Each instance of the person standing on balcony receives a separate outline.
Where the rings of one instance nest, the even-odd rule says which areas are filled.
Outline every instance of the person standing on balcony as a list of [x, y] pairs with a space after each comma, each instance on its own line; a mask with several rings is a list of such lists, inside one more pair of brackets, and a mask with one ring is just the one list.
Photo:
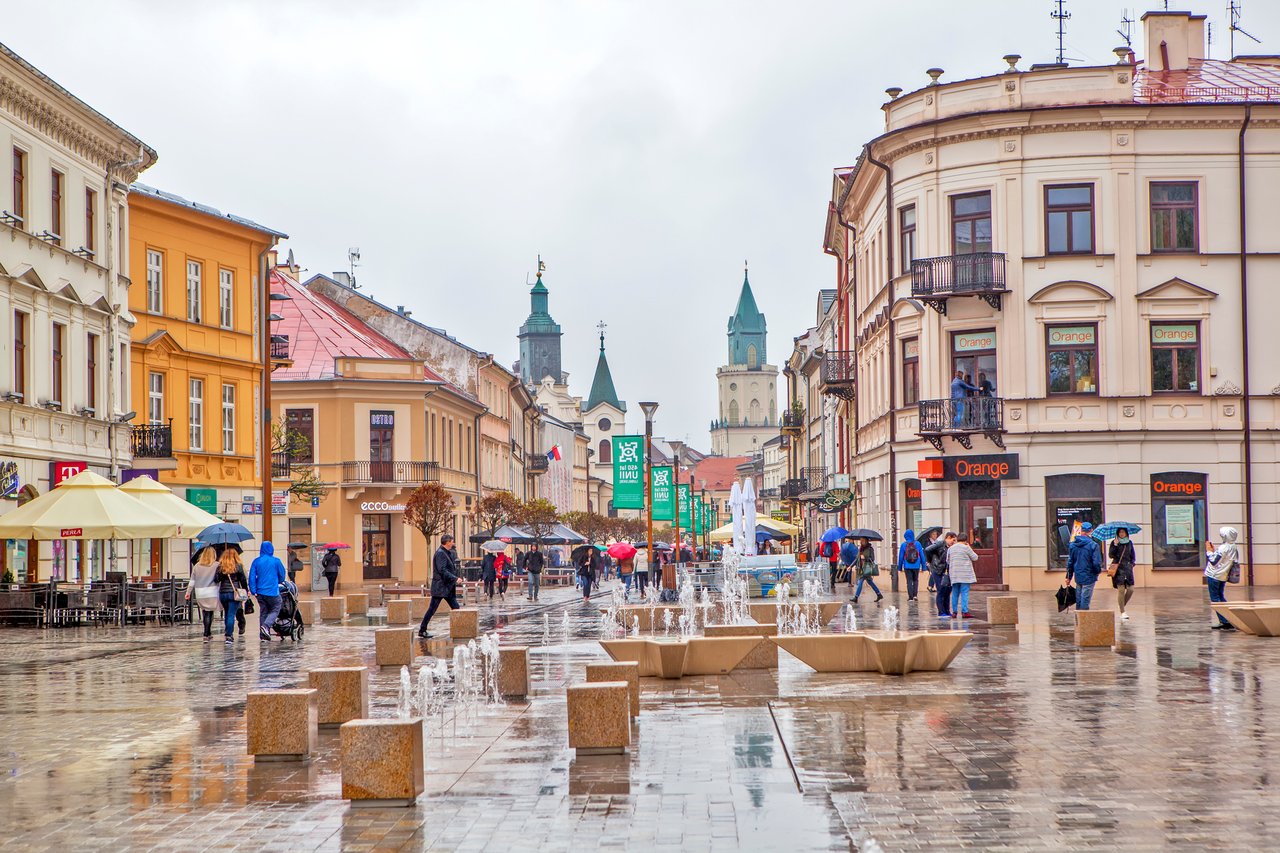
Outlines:
[[963, 370], [957, 368], [950, 386], [950, 395], [954, 409], [953, 416], [953, 428], [959, 430], [965, 422], [965, 411], [966, 407], [965, 398], [979, 390], [979, 388], [966, 380]]

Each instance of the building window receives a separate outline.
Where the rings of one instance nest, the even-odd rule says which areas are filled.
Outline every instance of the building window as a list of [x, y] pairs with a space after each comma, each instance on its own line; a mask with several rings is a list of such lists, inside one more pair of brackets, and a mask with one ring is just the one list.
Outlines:
[[51, 350], [51, 401], [60, 405], [63, 401], [64, 381], [63, 359], [65, 336], [65, 326], [58, 323], [52, 323]]
[[922, 533], [925, 528], [922, 499], [922, 488], [921, 481], [916, 478], [908, 478], [903, 481], [905, 499], [903, 504], [906, 518], [906, 524], [918, 535]]
[[597, 426], [601, 432], [609, 432], [612, 427], [612, 423], [610, 419], [606, 417], [603, 417], [599, 419]]
[[1049, 326], [1047, 332], [1048, 394], [1097, 394], [1097, 369], [1098, 365], [1096, 324], [1079, 326]]
[[903, 207], [899, 212], [901, 270], [903, 274], [911, 273], [912, 263], [916, 257], [916, 210], [915, 205]]
[[308, 409], [286, 409], [285, 414], [286, 431], [297, 435], [299, 438], [290, 458], [292, 462], [305, 463], [312, 463], [314, 459], [313, 445], [314, 431], [314, 410]]
[[147, 311], [153, 313], [161, 313], [163, 309], [162, 291], [163, 285], [163, 254], [153, 250], [146, 250], [146, 279]]
[[96, 252], [96, 220], [97, 192], [87, 189], [86, 194], [85, 223], [85, 241], [83, 246], [92, 257]]
[[219, 269], [219, 320], [221, 328], [230, 329], [233, 325], [233, 306], [234, 274], [232, 270]]
[[27, 315], [19, 311], [14, 311], [14, 360], [13, 391], [21, 398], [25, 399], [27, 367], [26, 362]]
[[201, 290], [202, 286], [202, 266], [200, 262], [188, 260], [186, 267], [187, 321], [194, 323], [202, 322]]
[[992, 224], [990, 191], [979, 192], [950, 197], [953, 234], [952, 253], [957, 255], [992, 251]]
[[1153, 474], [1151, 478], [1151, 492], [1153, 567], [1158, 568], [1175, 568], [1198, 569], [1204, 565], [1204, 548], [1207, 537], [1206, 511], [1207, 491], [1207, 475], [1194, 472], [1168, 472]]
[[19, 220], [19, 227], [24, 227], [25, 213], [25, 182], [27, 157], [26, 152], [14, 147], [13, 152], [13, 195], [12, 202], [13, 208], [11, 212], [15, 218]]
[[600, 464], [611, 464], [612, 460], [611, 449], [611, 441], [606, 438], [599, 441], [597, 462]]
[[990, 330], [952, 333], [952, 378], [958, 372], [962, 374], [963, 381], [979, 390], [968, 392], [970, 396], [998, 397], [997, 370], [996, 330]]
[[51, 170], [51, 197], [50, 230], [53, 235], [51, 242], [55, 245], [62, 246], [63, 221], [63, 195], [64, 175], [56, 170]]
[[1152, 252], [1194, 252], [1198, 250], [1198, 184], [1194, 182], [1153, 182], [1150, 186], [1151, 245]]
[[1046, 250], [1048, 254], [1094, 253], [1094, 191], [1091, 185], [1076, 185], [1050, 186], [1045, 188], [1046, 231]]
[[759, 367], [758, 355], [758, 351], [755, 345], [753, 344], [747, 346], [747, 365], [749, 369], [755, 369]]
[[192, 378], [189, 382], [189, 450], [203, 450], [203, 418], [204, 384], [203, 380]]
[[728, 421], [730, 425], [736, 425], [740, 422], [739, 406], [737, 400], [732, 400], [729, 402], [728, 417]]
[[1045, 476], [1045, 483], [1048, 531], [1048, 567], [1065, 569], [1070, 542], [1081, 530], [1083, 523], [1098, 524], [1104, 520], [1104, 477], [1100, 475], [1071, 473]]
[[1182, 323], [1178, 324], [1151, 324], [1152, 375], [1152, 387], [1154, 392], [1199, 392], [1199, 356], [1198, 323]]
[[235, 453], [235, 402], [236, 390], [234, 384], [223, 384], [222, 389], [222, 447], [223, 453]]
[[160, 373], [153, 372], [149, 374], [148, 397], [148, 422], [152, 424], [162, 424], [164, 419], [164, 376]]
[[98, 376], [97, 371], [99, 336], [90, 332], [87, 336], [87, 405], [96, 415], [97, 405], [97, 394]]
[[902, 405], [911, 407], [919, 402], [919, 338], [909, 338], [902, 341]]

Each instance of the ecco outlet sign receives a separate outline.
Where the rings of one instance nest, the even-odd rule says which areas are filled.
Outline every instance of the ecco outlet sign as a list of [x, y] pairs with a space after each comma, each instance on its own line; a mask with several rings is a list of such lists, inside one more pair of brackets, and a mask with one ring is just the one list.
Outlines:
[[369, 501], [360, 503], [360, 508], [362, 512], [402, 512], [406, 509], [406, 504], [394, 504], [386, 502], [381, 502]]
[[1018, 479], [1019, 475], [1018, 455], [1013, 454], [955, 457], [932, 457], [918, 462], [918, 473], [921, 479], [940, 481], [993, 481]]

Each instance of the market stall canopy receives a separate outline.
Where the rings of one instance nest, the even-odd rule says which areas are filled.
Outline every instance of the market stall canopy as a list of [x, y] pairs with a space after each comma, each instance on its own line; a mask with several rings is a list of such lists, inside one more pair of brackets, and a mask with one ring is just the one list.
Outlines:
[[177, 538], [195, 538], [205, 529], [213, 525], [221, 523], [221, 519], [199, 508], [174, 494], [170, 489], [148, 476], [140, 476], [118, 487], [120, 491], [132, 495], [150, 508], [159, 517], [168, 518], [181, 527], [181, 533], [176, 534]]
[[108, 539], [125, 540], [183, 537], [185, 532], [194, 537], [200, 528], [186, 531], [184, 526], [161, 514], [134, 496], [119, 490], [113, 482], [91, 471], [84, 471], [65, 480], [51, 491], [0, 517], [0, 539]]

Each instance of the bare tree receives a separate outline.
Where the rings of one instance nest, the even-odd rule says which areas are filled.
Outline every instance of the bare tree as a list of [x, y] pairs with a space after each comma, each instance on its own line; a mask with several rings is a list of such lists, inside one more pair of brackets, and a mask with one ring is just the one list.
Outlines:
[[298, 463], [296, 468], [294, 461], [297, 457], [306, 457], [310, 455], [311, 445], [309, 441], [301, 432], [287, 428], [283, 421], [275, 420], [271, 424], [272, 444], [272, 463], [274, 468], [277, 459], [283, 458], [287, 463], [288, 478], [290, 482], [287, 492], [296, 499], [309, 503], [316, 498], [323, 500], [327, 495], [329, 488], [319, 477], [314, 466], [308, 463]]
[[535, 540], [536, 547], [541, 549], [554, 530], [555, 526], [559, 520], [559, 513], [555, 505], [551, 501], [540, 498], [535, 498], [522, 503], [513, 521], [525, 528]]
[[520, 510], [522, 504], [510, 491], [499, 491], [480, 498], [473, 506], [470, 516], [477, 530], [494, 536], [499, 528], [512, 522]]
[[452, 524], [455, 500], [445, 487], [435, 482], [428, 482], [419, 486], [408, 498], [402, 518], [403, 523], [419, 530], [426, 539], [429, 549], [434, 538], [446, 532]]

